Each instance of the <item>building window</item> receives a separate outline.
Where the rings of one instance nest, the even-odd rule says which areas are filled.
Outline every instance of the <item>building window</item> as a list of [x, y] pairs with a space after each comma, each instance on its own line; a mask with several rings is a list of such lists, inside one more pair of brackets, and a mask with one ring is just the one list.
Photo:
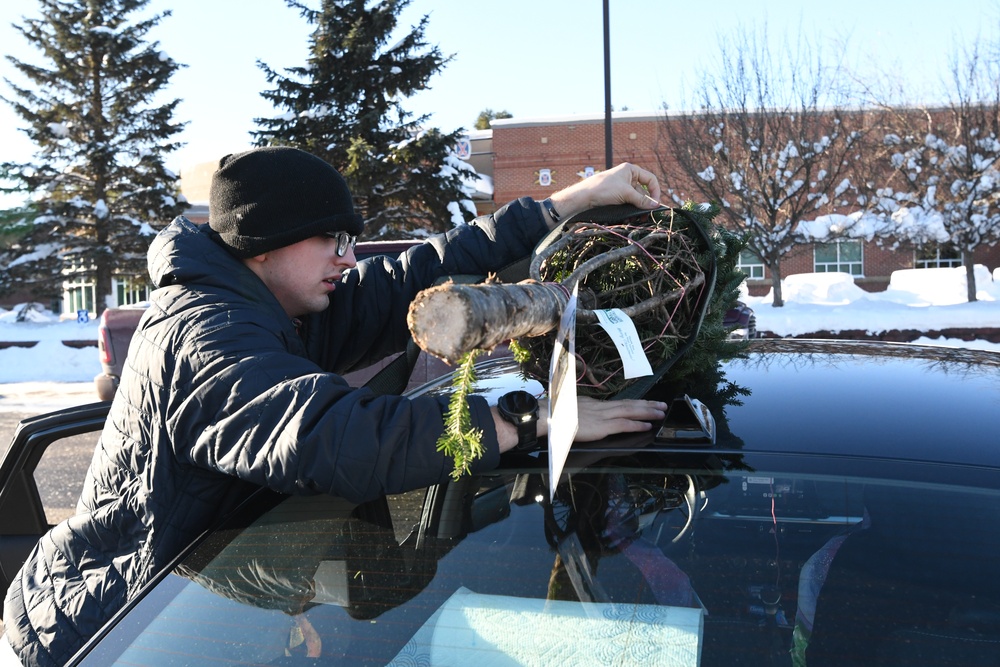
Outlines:
[[63, 283], [63, 313], [73, 315], [84, 309], [90, 313], [95, 313], [96, 290], [92, 269], [85, 268], [82, 262], [78, 259], [69, 259], [63, 272], [67, 279]]
[[817, 244], [814, 249], [814, 271], [819, 273], [824, 272], [840, 272], [847, 273], [853, 276], [863, 276], [862, 244], [861, 240], [839, 240], [831, 243]]
[[933, 246], [927, 246], [917, 250], [915, 256], [915, 268], [937, 268], [960, 267], [962, 264], [961, 252], [955, 247], [950, 245], [937, 245]]
[[[79, 260], [71, 260], [64, 271], [65, 279], [63, 283], [63, 313], [73, 315], [84, 309], [91, 313], [96, 313], [96, 284], [93, 265], [85, 268]], [[115, 298], [114, 307], [138, 303], [149, 299], [152, 288], [144, 276], [130, 276], [118, 275], [113, 278], [113, 294]]]
[[68, 314], [74, 314], [81, 310], [85, 310], [91, 313], [95, 313], [95, 287], [92, 281], [89, 282], [81, 281], [66, 282], [65, 287], [64, 296], [65, 312]]
[[133, 304], [149, 300], [151, 287], [145, 278], [132, 276], [117, 276], [115, 279], [116, 306], [120, 306]]
[[761, 259], [753, 252], [749, 250], [743, 250], [740, 254], [736, 268], [746, 274], [748, 279], [762, 279], [765, 277], [764, 272], [765, 267]]

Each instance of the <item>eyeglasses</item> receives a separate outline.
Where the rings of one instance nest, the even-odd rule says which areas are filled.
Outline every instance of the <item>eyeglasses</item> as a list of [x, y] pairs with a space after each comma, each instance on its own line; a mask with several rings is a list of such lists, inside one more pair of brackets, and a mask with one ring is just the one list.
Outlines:
[[348, 232], [340, 231], [338, 232], [325, 232], [324, 235], [337, 240], [337, 248], [336, 250], [338, 257], [344, 257], [348, 249], [353, 249], [357, 242], [357, 236], [346, 233]]

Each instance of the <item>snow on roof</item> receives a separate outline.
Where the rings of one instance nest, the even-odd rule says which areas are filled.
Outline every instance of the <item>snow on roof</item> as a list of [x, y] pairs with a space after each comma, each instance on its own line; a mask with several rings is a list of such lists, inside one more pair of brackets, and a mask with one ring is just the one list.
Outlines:
[[[562, 115], [497, 119], [491, 120], [491, 127], [495, 128], [504, 127], [513, 127], [575, 123], [593, 123], [605, 121], [605, 113], [595, 114]], [[664, 118], [666, 114], [662, 111], [616, 111], [611, 114], [613, 120], [654, 120]]]

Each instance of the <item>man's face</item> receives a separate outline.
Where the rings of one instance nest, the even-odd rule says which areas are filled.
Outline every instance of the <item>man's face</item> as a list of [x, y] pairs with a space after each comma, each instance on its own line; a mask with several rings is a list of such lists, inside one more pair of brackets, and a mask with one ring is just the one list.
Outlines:
[[278, 300], [290, 318], [320, 312], [328, 307], [330, 294], [334, 291], [344, 271], [357, 265], [353, 249], [349, 247], [342, 257], [337, 254], [338, 241], [333, 237], [317, 236], [246, 260], [247, 265], [261, 278]]

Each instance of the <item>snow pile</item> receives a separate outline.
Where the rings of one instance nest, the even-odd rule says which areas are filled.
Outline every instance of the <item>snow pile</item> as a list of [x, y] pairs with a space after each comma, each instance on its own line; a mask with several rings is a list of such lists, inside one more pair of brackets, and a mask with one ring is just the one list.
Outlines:
[[847, 305], [854, 301], [865, 298], [866, 292], [855, 284], [853, 279], [848, 273], [833, 272], [823, 273], [795, 274], [785, 278], [782, 282], [782, 293], [785, 301], [822, 305]]
[[[59, 340], [46, 339], [38, 342], [30, 348], [20, 347], [12, 347], [0, 349], [0, 395], [5, 394], [3, 385], [9, 383], [54, 382], [91, 382], [101, 371], [98, 355], [98, 350], [96, 346], [77, 348], [65, 345]], [[96, 389], [91, 400], [96, 400]]]
[[[917, 306], [922, 305], [955, 305], [967, 302], [966, 287], [966, 270], [963, 266], [954, 268], [910, 269], [892, 272], [887, 290], [882, 294], [881, 299]], [[977, 299], [985, 301], [1000, 301], [1000, 287], [984, 265], [975, 265], [975, 281], [977, 288]]]
[[[0, 342], [56, 340], [61, 341], [65, 340], [82, 341], [91, 340], [96, 342], [98, 322], [92, 318], [84, 323], [68, 316], [64, 317], [54, 314], [39, 304], [21, 304], [9, 310], [0, 307]], [[2, 365], [0, 367], [0, 382], [4, 382]]]
[[[0, 395], [5, 403], [11, 401], [11, 396], [27, 393], [34, 395], [38, 390], [15, 383], [36, 384], [42, 382], [90, 382], [101, 371], [96, 344], [98, 323], [94, 320], [83, 322], [58, 316], [38, 304], [21, 304], [9, 310], [0, 308], [0, 343], [12, 344], [0, 349]], [[62, 341], [94, 341], [94, 346], [73, 347], [66, 345]], [[91, 392], [91, 401], [97, 395]]]
[[[773, 308], [773, 292], [761, 297], [749, 297], [744, 288], [743, 301], [755, 310], [758, 330], [781, 336], [797, 336], [817, 332], [862, 331], [873, 334], [894, 330], [910, 330], [928, 332], [962, 328], [1000, 328], [1000, 268], [992, 276], [984, 266], [976, 266], [977, 302], [966, 302], [966, 284], [964, 267], [893, 271], [888, 288], [881, 292], [868, 292], [855, 285], [851, 276], [845, 273], [813, 273], [792, 275], [782, 281], [782, 291], [785, 307]], [[963, 341], [957, 341], [957, 345], [968, 346]]]

